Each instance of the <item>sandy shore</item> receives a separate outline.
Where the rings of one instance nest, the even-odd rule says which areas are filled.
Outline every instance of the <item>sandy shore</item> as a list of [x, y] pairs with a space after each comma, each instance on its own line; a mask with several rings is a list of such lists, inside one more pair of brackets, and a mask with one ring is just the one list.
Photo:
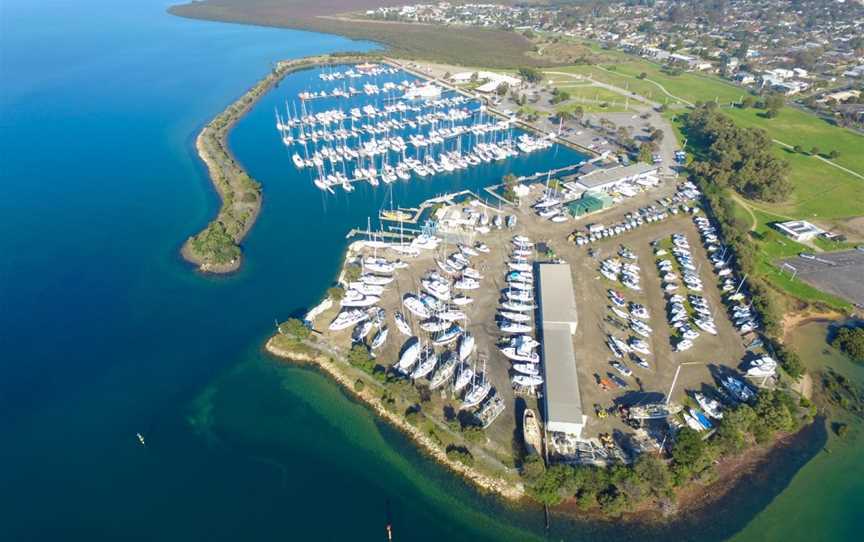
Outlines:
[[272, 338], [267, 341], [265, 348], [268, 352], [280, 358], [293, 362], [312, 363], [318, 366], [347, 391], [370, 407], [378, 416], [403, 432], [419, 445], [422, 450], [438, 462], [472, 483], [482, 491], [495, 494], [512, 501], [521, 500], [525, 495], [524, 485], [510, 483], [484, 474], [473, 468], [448, 458], [444, 450], [418, 428], [413, 426], [403, 418], [388, 410], [380, 399], [369, 386], [359, 391], [354, 389], [354, 380], [346, 374], [339, 364], [323, 353], [308, 355], [289, 352], [276, 346]]

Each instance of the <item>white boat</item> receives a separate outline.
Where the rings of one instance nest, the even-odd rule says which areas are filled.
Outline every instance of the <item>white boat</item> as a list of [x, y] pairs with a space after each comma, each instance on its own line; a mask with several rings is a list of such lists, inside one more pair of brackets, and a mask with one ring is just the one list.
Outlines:
[[465, 320], [467, 316], [464, 312], [459, 310], [449, 309], [450, 310], [443, 311], [437, 314], [438, 318], [450, 322]]
[[522, 374], [529, 375], [539, 375], [539, 364], [531, 363], [513, 363], [513, 369], [518, 372]]
[[527, 322], [531, 320], [531, 316], [528, 314], [516, 312], [508, 311], [499, 311], [499, 315], [504, 319], [516, 322], [522, 323]]
[[499, 325], [499, 329], [507, 333], [528, 333], [532, 331], [532, 326], [522, 323], [514, 322], [505, 320]]
[[360, 281], [366, 284], [375, 285], [386, 285], [394, 280], [394, 276], [385, 276], [379, 275], [365, 274], [360, 277]]
[[467, 277], [463, 277], [454, 284], [454, 288], [461, 290], [469, 290], [478, 289], [480, 285], [478, 281], [474, 279]]
[[357, 343], [362, 342], [369, 333], [373, 326], [371, 320], [366, 320], [357, 324], [352, 334], [352, 340]]
[[358, 323], [368, 319], [369, 315], [365, 312], [358, 309], [352, 309], [348, 310], [344, 310], [338, 314], [336, 318], [331, 323], [329, 327], [330, 331], [336, 331], [348, 328]]
[[751, 377], [758, 378], [770, 377], [775, 375], [777, 364], [775, 360], [767, 355], [760, 358], [752, 360], [746, 374]]
[[470, 356], [474, 349], [475, 344], [475, 340], [473, 336], [470, 332], [465, 332], [462, 336], [460, 340], [458, 352], [458, 357], [460, 361], [464, 362]]
[[459, 338], [462, 332], [462, 330], [458, 325], [454, 325], [449, 328], [445, 330], [440, 332], [435, 336], [433, 340], [434, 344], [439, 345], [445, 345], [451, 343]]
[[344, 296], [340, 303], [342, 307], [369, 307], [376, 304], [380, 299], [380, 297], [375, 295], [365, 295], [355, 290], [347, 290]]
[[458, 295], [450, 299], [452, 303], [458, 306], [464, 306], [473, 303], [473, 299], [471, 297], [463, 295]]
[[397, 328], [403, 335], [408, 336], [412, 336], [412, 332], [410, 327], [405, 319], [404, 315], [400, 312], [396, 310], [394, 317], [396, 324]]
[[411, 294], [407, 294], [403, 299], [403, 305], [413, 314], [419, 318], [426, 319], [430, 317], [430, 311], [420, 299]]
[[433, 390], [438, 388], [447, 382], [451, 379], [457, 366], [457, 360], [453, 352], [449, 352], [450, 355], [446, 355], [442, 360], [434, 374], [430, 380], [430, 389]]
[[415, 380], [426, 377], [429, 374], [434, 370], [438, 358], [434, 351], [431, 347], [426, 347], [421, 353], [417, 366], [411, 374], [411, 378]]
[[539, 363], [540, 359], [538, 353], [529, 349], [522, 349], [515, 347], [510, 346], [499, 349], [509, 360], [531, 363]]
[[716, 419], [723, 419], [722, 407], [716, 399], [709, 398], [698, 392], [694, 393], [694, 398], [705, 413], [709, 416]]
[[419, 327], [424, 331], [431, 333], [438, 332], [442, 331], [449, 328], [451, 324], [447, 321], [439, 319], [433, 319], [421, 323]]
[[481, 376], [479, 385], [475, 380], [471, 389], [466, 394], [461, 407], [462, 409], [472, 408], [480, 404], [484, 400], [491, 390], [491, 382], [487, 381], [484, 376]]
[[473, 381], [474, 371], [467, 363], [464, 362], [459, 365], [459, 370], [454, 385], [454, 392], [458, 393]]
[[532, 310], [536, 308], [536, 306], [532, 304], [528, 303], [523, 303], [512, 301], [507, 301], [501, 304], [501, 308], [502, 308], [508, 311], [523, 312]]
[[511, 380], [515, 385], [523, 387], [530, 387], [537, 386], [543, 383], [543, 378], [538, 375], [525, 375], [519, 374], [513, 376]]
[[404, 347], [403, 352], [396, 367], [401, 373], [406, 374], [416, 363], [421, 351], [421, 346], [419, 341], [415, 336], [406, 341], [407, 347]]
[[388, 336], [389, 330], [386, 326], [382, 326], [379, 330], [375, 336], [370, 346], [371, 350], [375, 350], [383, 346], [386, 341]]

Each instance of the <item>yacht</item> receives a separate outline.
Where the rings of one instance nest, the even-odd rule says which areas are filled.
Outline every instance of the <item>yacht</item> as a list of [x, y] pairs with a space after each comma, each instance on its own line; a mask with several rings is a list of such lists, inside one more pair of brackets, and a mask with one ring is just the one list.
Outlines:
[[344, 310], [338, 314], [336, 318], [331, 323], [329, 327], [330, 331], [336, 331], [348, 328], [360, 322], [367, 320], [369, 316], [366, 312], [358, 309], [352, 309], [348, 310]]

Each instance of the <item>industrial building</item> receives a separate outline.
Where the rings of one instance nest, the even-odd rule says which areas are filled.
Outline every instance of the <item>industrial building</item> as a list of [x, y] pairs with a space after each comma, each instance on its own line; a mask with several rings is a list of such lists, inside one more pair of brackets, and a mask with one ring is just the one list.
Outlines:
[[546, 430], [550, 432], [561, 432], [579, 439], [588, 417], [583, 412], [572, 337], [577, 327], [577, 314], [570, 265], [565, 263], [555, 264], [545, 263], [538, 265], [539, 277], [540, 328], [542, 337], [543, 363], [545, 373], [543, 398], [544, 402]]
[[653, 186], [659, 183], [659, 166], [642, 162], [638, 162], [628, 165], [609, 168], [588, 168], [573, 176], [565, 177], [564, 181], [574, 183], [579, 187], [587, 191], [612, 193], [624, 185], [631, 184], [646, 186]]

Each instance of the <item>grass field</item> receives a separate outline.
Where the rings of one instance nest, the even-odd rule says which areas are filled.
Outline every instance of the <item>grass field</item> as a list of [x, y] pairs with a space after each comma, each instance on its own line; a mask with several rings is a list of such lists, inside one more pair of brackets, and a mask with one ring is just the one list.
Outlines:
[[[570, 94], [572, 102], [565, 103], [555, 109], [558, 111], [565, 110], [572, 110], [576, 107], [581, 106], [585, 112], [620, 112], [626, 110], [627, 100], [625, 96], [610, 90], [604, 88], [587, 85], [575, 86], [574, 85], [555, 85]], [[630, 106], [638, 103], [632, 100], [630, 100]]]
[[799, 145], [808, 152], [814, 146], [819, 148], [822, 153], [826, 154], [832, 150], [837, 150], [840, 154], [834, 162], [864, 175], [864, 137], [851, 131], [831, 124], [816, 116], [792, 107], [785, 107], [780, 111], [778, 116], [772, 119], [767, 119], [759, 116], [760, 111], [755, 109], [730, 109], [725, 112], [743, 126], [754, 126], [764, 129], [774, 138], [793, 146]]

